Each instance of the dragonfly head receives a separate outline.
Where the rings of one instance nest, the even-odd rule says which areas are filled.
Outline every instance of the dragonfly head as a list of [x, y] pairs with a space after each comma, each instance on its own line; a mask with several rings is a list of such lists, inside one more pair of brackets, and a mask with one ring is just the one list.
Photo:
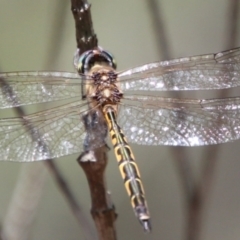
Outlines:
[[79, 56], [78, 54], [78, 50], [74, 58], [74, 64], [76, 68], [79, 73], [84, 74], [88, 73], [95, 64], [97, 64], [106, 65], [111, 67], [114, 69], [116, 69], [116, 64], [115, 60], [112, 55], [108, 52], [99, 47], [96, 49], [90, 50], [85, 52]]

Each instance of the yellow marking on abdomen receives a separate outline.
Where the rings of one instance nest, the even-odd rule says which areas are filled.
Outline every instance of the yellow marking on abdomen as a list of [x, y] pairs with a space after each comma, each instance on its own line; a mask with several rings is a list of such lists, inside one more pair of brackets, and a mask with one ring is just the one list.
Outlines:
[[124, 181], [124, 185], [131, 200], [131, 204], [133, 208], [135, 213], [141, 222], [150, 220], [150, 218], [147, 205], [144, 194], [144, 189], [140, 177], [140, 173], [138, 168], [132, 151], [121, 129], [118, 125], [116, 121], [114, 109], [110, 107], [108, 109], [107, 106], [104, 110], [104, 115], [106, 119], [114, 149], [115, 155], [117, 159], [121, 175]]

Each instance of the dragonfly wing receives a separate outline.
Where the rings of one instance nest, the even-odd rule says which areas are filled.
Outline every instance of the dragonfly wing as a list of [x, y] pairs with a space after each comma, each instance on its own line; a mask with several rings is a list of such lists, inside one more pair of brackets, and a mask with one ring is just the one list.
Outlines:
[[136, 96], [130, 97], [129, 95], [121, 106], [119, 114], [119, 122], [126, 136], [129, 141], [137, 144], [152, 145], [192, 146], [210, 145], [232, 141], [240, 138], [240, 98], [229, 98], [223, 99], [201, 100], [192, 99], [185, 100], [168, 98], [164, 98], [148, 96]]
[[[63, 106], [54, 108], [26, 116], [16, 118], [0, 119], [0, 160], [12, 161], [27, 162], [59, 157], [75, 153], [81, 152], [86, 140], [85, 128], [83, 123], [82, 118], [88, 110], [88, 106], [85, 104], [81, 104], [77, 101]], [[96, 145], [92, 147], [102, 146], [105, 142], [96, 142]]]
[[82, 80], [78, 74], [65, 72], [14, 72], [12, 73], [0, 73], [0, 85], [1, 89], [0, 98], [0, 109], [9, 108], [24, 105], [54, 101], [72, 98], [76, 97], [81, 98], [81, 80]]
[[124, 91], [134, 91], [138, 90], [151, 91], [166, 91], [189, 90], [199, 90], [220, 89], [236, 87], [240, 85], [240, 48], [237, 48], [215, 54], [210, 54], [198, 56], [188, 57], [153, 63], [148, 64], [119, 73], [121, 88]]

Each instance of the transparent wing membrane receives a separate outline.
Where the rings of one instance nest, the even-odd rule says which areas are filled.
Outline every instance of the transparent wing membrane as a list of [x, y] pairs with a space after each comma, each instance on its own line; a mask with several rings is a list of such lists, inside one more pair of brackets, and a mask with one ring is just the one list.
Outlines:
[[[195, 90], [222, 89], [240, 86], [240, 48], [237, 48], [216, 54], [211, 54], [171, 60], [148, 64], [119, 73], [120, 86], [123, 91], [161, 91], [184, 90]], [[81, 84], [89, 84], [85, 81], [89, 77], [85, 75], [79, 76], [79, 74], [66, 72], [15, 72], [11, 73], [0, 73], [0, 78], [3, 78], [9, 85], [1, 85], [0, 108], [7, 108], [16, 106], [55, 101], [77, 97], [81, 97]], [[12, 100], [15, 97], [21, 100], [13, 105]], [[9, 95], [9, 87], [15, 95]]]
[[[119, 73], [119, 81], [124, 96], [119, 105], [118, 122], [124, 133], [129, 141], [137, 144], [154, 145], [195, 146], [215, 144], [232, 141], [240, 138], [240, 97], [232, 98], [203, 100], [164, 98], [150, 95], [151, 91], [182, 90], [200, 90], [229, 88], [239, 86], [240, 82], [240, 47], [216, 54], [212, 54], [172, 60], [148, 64]], [[64, 72], [14, 72], [12, 73], [0, 73], [0, 108], [9, 108], [24, 105], [62, 100], [71, 98], [72, 103], [26, 116], [17, 118], [0, 119], [0, 160], [19, 161], [34, 161], [63, 156], [98, 147], [103, 145], [107, 132], [105, 120], [101, 112], [97, 109], [89, 109], [89, 104], [81, 98], [81, 87], [87, 84], [92, 84], [90, 76]], [[149, 96], [127, 94], [128, 91], [148, 91]]]
[[121, 105], [118, 120], [126, 136], [129, 141], [137, 144], [152, 145], [192, 146], [210, 145], [232, 141], [240, 138], [240, 98], [212, 99], [211, 100], [181, 99], [162, 98], [149, 96], [133, 96], [125, 99], [126, 103]]
[[[80, 78], [79, 74], [64, 72], [15, 72], [11, 73], [0, 73], [0, 78], [3, 78], [7, 84], [0, 80], [1, 87], [0, 104], [0, 108], [8, 108], [16, 106], [27, 105], [37, 103], [41, 103], [54, 101], [67, 99], [76, 97], [81, 99], [81, 84], [86, 82], [86, 76]], [[14, 102], [14, 105], [12, 100], [17, 98], [19, 100]]]
[[[50, 159], [75, 153], [79, 153], [83, 148], [86, 137], [84, 125], [81, 118], [88, 112], [88, 107], [86, 103], [82, 104], [78, 101], [63, 106], [40, 112], [19, 118], [0, 119], [0, 159], [3, 160], [25, 162]], [[99, 141], [92, 147], [97, 147], [105, 144]]]
[[176, 59], [148, 64], [125, 71], [119, 74], [122, 90], [126, 91], [129, 90], [134, 91], [138, 90], [155, 91], [166, 91], [189, 90], [198, 90], [221, 89], [236, 87], [240, 85], [240, 48], [237, 48], [216, 54], [212, 54]]

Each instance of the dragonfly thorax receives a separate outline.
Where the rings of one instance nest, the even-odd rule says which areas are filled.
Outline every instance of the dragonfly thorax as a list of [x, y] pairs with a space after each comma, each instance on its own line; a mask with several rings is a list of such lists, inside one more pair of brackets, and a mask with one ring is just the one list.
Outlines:
[[95, 101], [97, 105], [99, 105], [103, 106], [107, 104], [113, 104], [115, 105], [119, 103], [123, 95], [118, 82], [118, 76], [114, 69], [111, 67], [97, 64], [92, 67], [90, 72], [91, 84], [89, 84], [89, 86], [87, 90], [87, 96], [92, 99], [91, 100]]

